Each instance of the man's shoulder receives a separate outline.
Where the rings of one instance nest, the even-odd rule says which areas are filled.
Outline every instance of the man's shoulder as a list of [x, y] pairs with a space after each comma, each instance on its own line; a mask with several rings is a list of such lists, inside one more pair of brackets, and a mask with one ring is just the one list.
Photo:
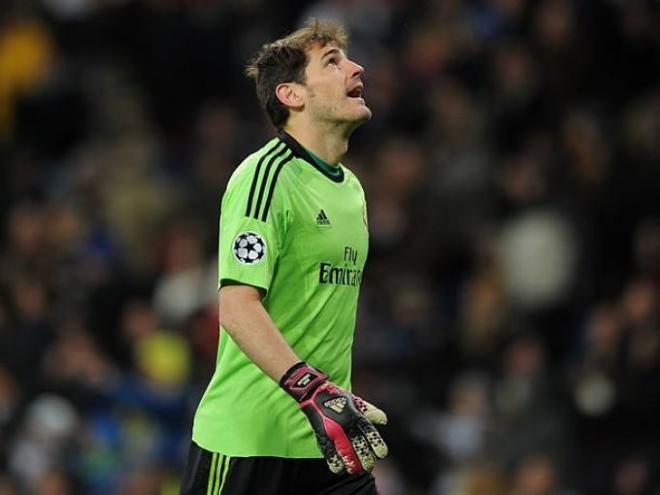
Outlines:
[[343, 168], [344, 174], [347, 180], [355, 181], [359, 183], [360, 182], [356, 175], [351, 168], [350, 168], [342, 163], [341, 166]]
[[273, 208], [279, 209], [283, 206], [282, 197], [287, 196], [287, 169], [286, 165], [291, 163], [294, 157], [293, 153], [287, 145], [279, 138], [274, 138], [259, 149], [245, 158], [233, 172], [227, 184], [223, 201], [227, 204], [245, 203], [246, 216], [251, 216], [257, 219], [267, 220], [269, 211]]
[[259, 161], [278, 147], [279, 141], [277, 138], [273, 138], [255, 151], [245, 157], [239, 164], [233, 172], [232, 176], [240, 175], [254, 169]]
[[291, 151], [283, 141], [277, 137], [269, 141], [263, 146], [246, 157], [237, 167], [232, 174], [228, 185], [238, 182], [251, 181], [257, 175], [262, 176], [267, 169], [271, 176], [279, 164], [283, 164], [293, 157]]
[[364, 194], [363, 186], [360, 180], [355, 172], [343, 164], [342, 163], [343, 172], [344, 170], [345, 181], [347, 185], [353, 189], [360, 191], [361, 194]]

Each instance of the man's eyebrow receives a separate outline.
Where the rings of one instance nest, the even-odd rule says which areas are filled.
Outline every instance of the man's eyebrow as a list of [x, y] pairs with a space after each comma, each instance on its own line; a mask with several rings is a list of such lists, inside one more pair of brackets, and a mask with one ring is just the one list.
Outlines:
[[323, 54], [321, 58], [322, 60], [329, 55], [334, 54], [340, 54], [341, 52], [338, 48], [334, 47], [332, 48], [331, 48]]

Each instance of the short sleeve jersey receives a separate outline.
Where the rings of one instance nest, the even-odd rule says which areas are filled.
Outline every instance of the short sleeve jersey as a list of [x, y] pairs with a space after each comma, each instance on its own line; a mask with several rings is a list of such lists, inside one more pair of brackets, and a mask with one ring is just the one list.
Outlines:
[[[235, 171], [229, 181], [221, 205], [219, 248], [219, 284], [244, 284], [263, 289], [262, 303], [277, 327], [300, 358], [327, 373], [332, 381], [350, 389], [351, 355], [359, 289], [368, 250], [366, 207], [363, 189], [354, 174], [340, 164], [336, 175], [327, 172], [288, 134], [283, 133], [246, 159]], [[295, 402], [245, 355], [225, 330], [221, 328], [215, 371], [198, 407], [194, 420], [193, 439], [202, 448], [230, 456], [268, 456], [298, 458], [317, 458], [322, 457], [307, 419]]]

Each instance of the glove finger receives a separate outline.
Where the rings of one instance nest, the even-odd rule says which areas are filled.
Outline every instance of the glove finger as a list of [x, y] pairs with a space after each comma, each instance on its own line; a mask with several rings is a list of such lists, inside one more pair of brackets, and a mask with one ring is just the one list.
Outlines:
[[365, 471], [370, 472], [372, 471], [375, 465], [375, 459], [372, 451], [366, 438], [362, 434], [358, 434], [358, 435], [352, 438], [351, 442], [356, 453], [362, 465], [362, 467]]
[[317, 443], [331, 471], [336, 474], [341, 473], [345, 468], [344, 464], [341, 457], [338, 453], [333, 442], [326, 436], [316, 434]]
[[368, 421], [363, 419], [358, 424], [358, 426], [362, 432], [372, 450], [377, 458], [382, 459], [388, 455], [388, 448], [386, 444], [377, 429]]
[[383, 411], [367, 401], [357, 396], [353, 395], [352, 396], [353, 401], [357, 408], [371, 423], [376, 424], [383, 425], [387, 424], [387, 416]]
[[[317, 436], [318, 441], [325, 458], [330, 468], [334, 473], [338, 473], [345, 469], [350, 474], [354, 474], [360, 472], [362, 468], [360, 460], [355, 451], [352, 441], [345, 430], [335, 423], [334, 435], [323, 437]], [[342, 467], [336, 472], [337, 466]], [[323, 438], [326, 442], [321, 442]]]
[[351, 447], [350, 452], [345, 452], [340, 454], [343, 465], [349, 474], [355, 474], [360, 472], [363, 468], [360, 459], [357, 455], [353, 447]]
[[330, 457], [326, 457], [326, 461], [329, 468], [332, 473], [336, 474], [341, 473], [345, 468], [344, 464], [340, 456], [336, 453]]

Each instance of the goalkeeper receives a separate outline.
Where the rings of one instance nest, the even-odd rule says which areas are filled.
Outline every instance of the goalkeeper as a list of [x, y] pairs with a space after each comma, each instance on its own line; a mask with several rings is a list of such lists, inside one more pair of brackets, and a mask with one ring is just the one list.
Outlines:
[[182, 486], [182, 494], [260, 495], [377, 494], [372, 470], [376, 461], [387, 454], [387, 448], [374, 424], [385, 424], [385, 413], [350, 393], [351, 353], [359, 290], [368, 249], [366, 207], [363, 189], [354, 174], [340, 163], [352, 132], [372, 116], [362, 96], [364, 69], [346, 56], [346, 35], [340, 26], [330, 22], [312, 20], [285, 38], [263, 46], [246, 70], [255, 81], [257, 97], [277, 131], [277, 136], [243, 161], [230, 178], [222, 200], [219, 247], [220, 338], [216, 368], [195, 414], [191, 447]]

